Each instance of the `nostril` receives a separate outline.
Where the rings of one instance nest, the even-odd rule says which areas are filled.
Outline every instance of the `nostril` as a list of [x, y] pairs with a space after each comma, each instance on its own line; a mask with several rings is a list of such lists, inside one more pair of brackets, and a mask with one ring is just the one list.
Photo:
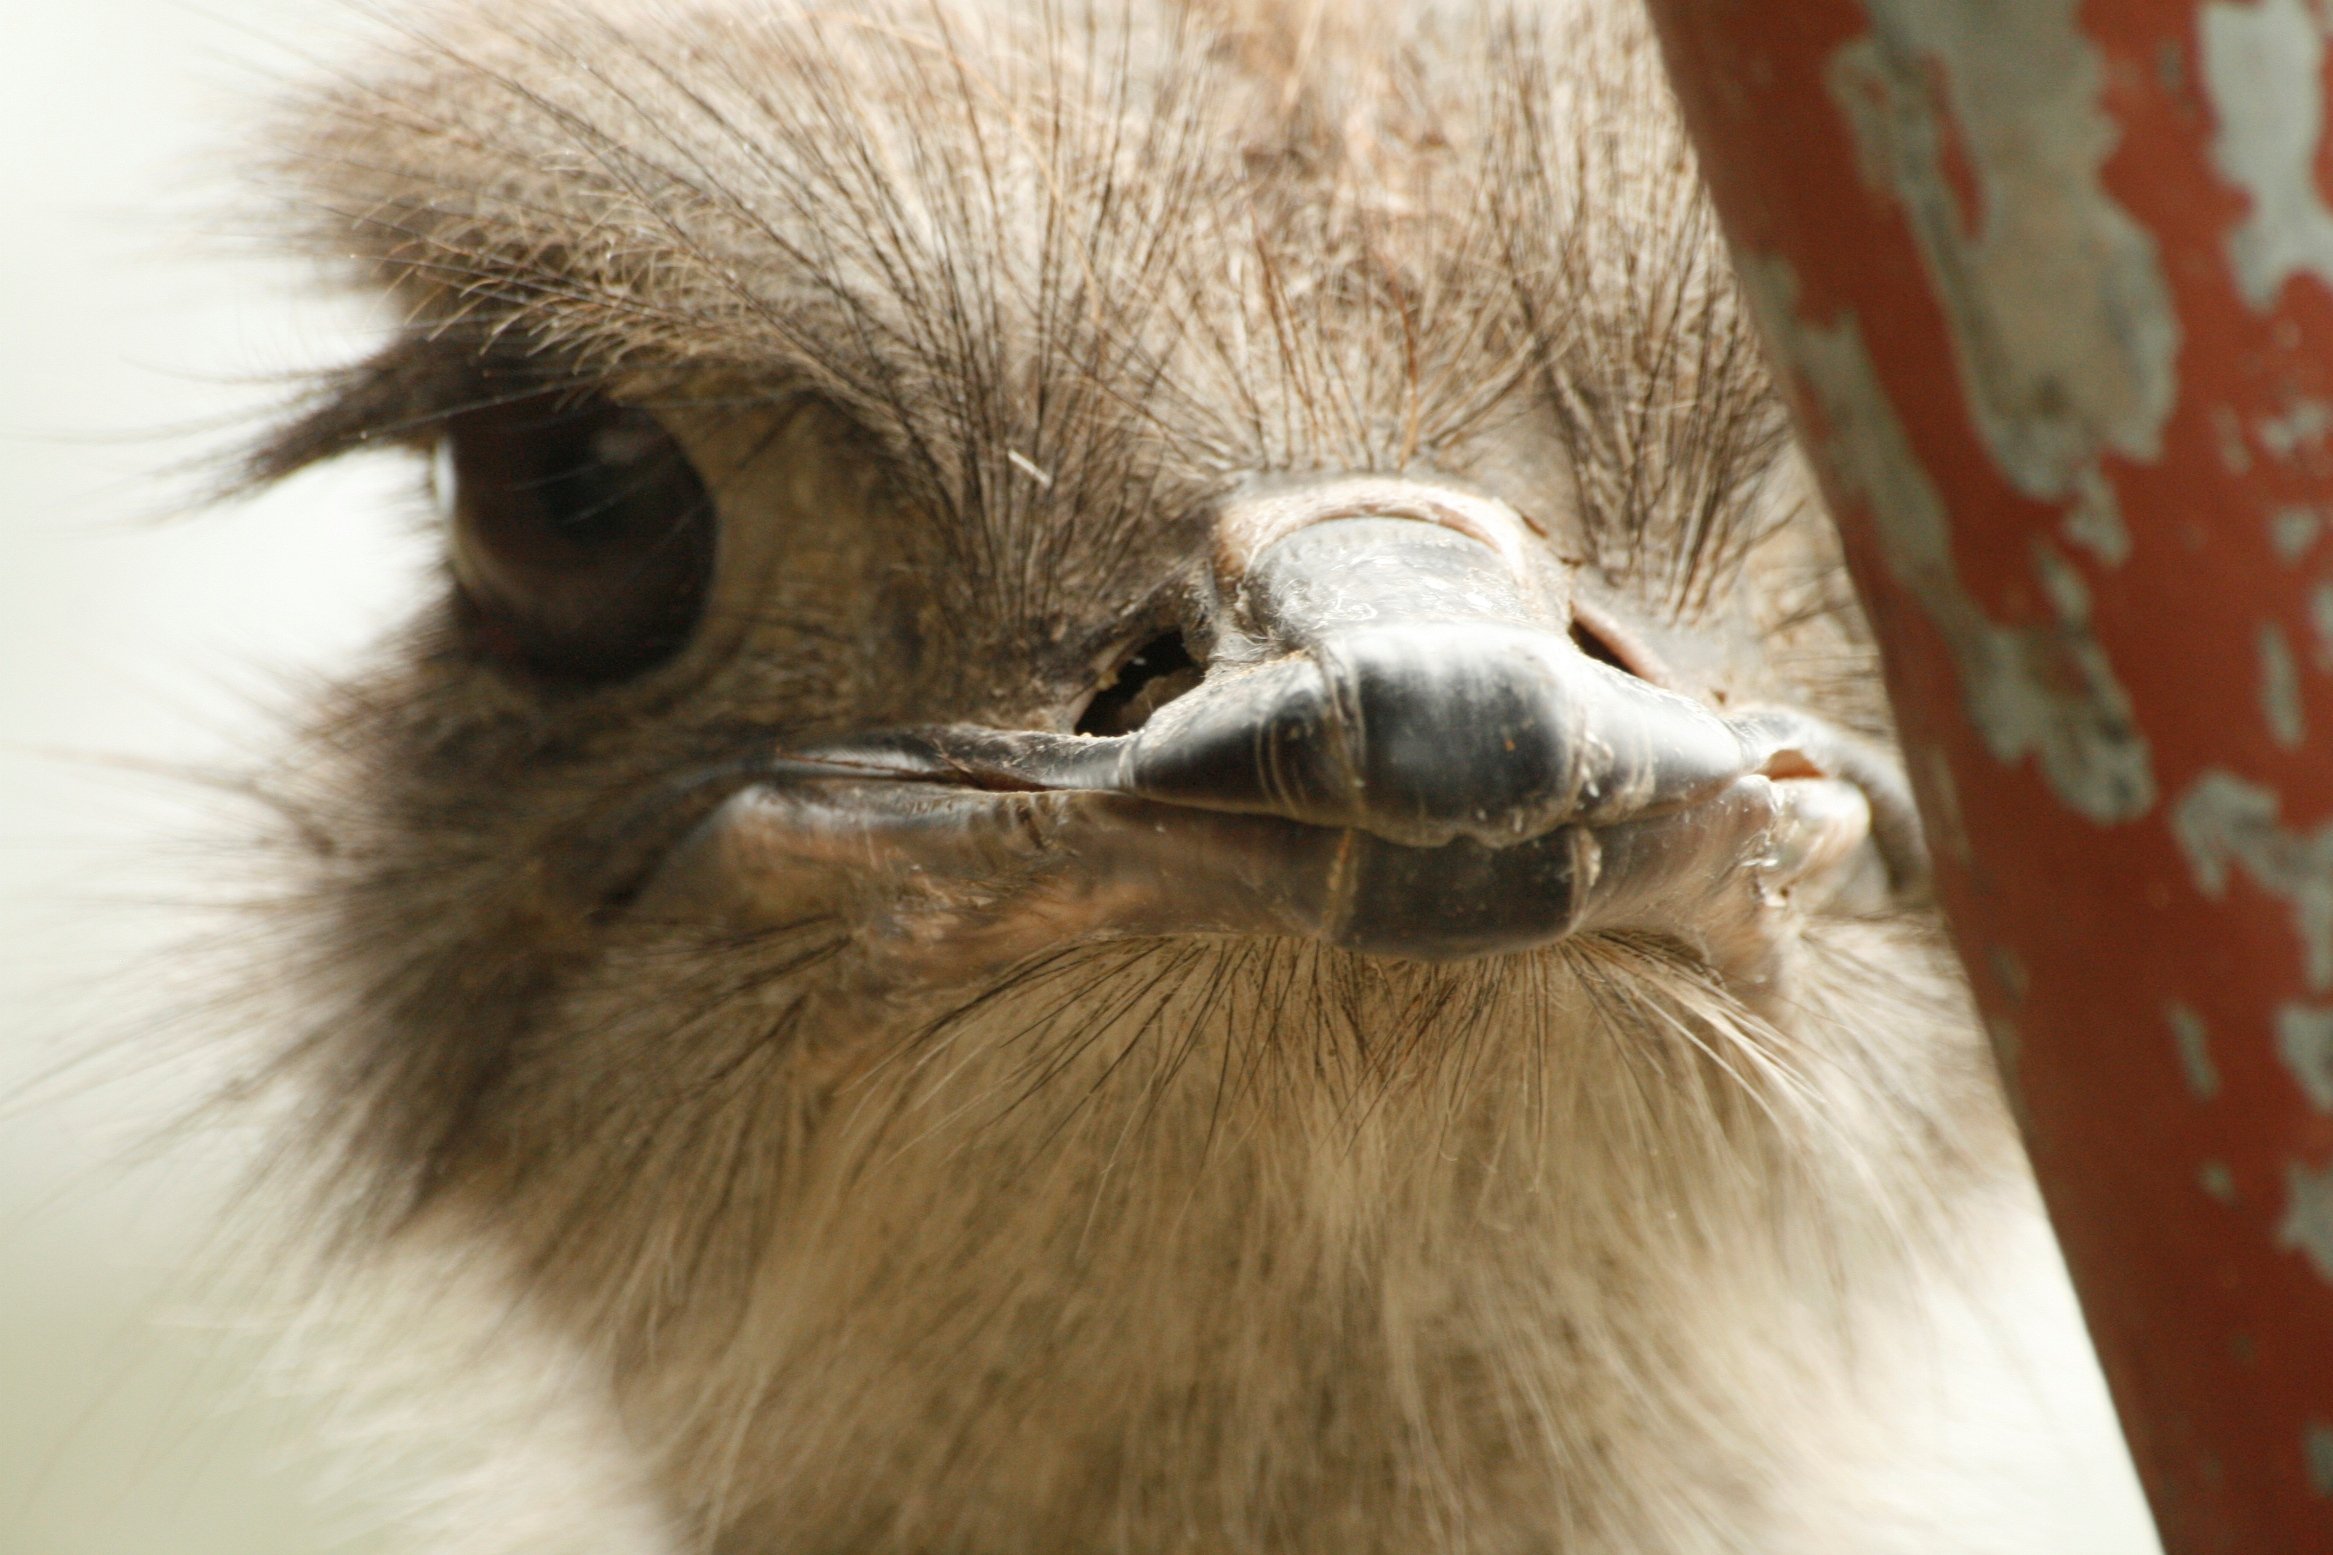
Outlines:
[[1759, 775], [1778, 780], [1797, 779], [1823, 779], [1831, 775], [1814, 757], [1801, 750], [1785, 747], [1772, 753], [1759, 769]]
[[1666, 689], [1676, 689], [1666, 665], [1639, 637], [1614, 618], [1585, 600], [1574, 601], [1570, 640], [1586, 656], [1633, 677]]
[[1636, 672], [1619, 650], [1584, 622], [1574, 619], [1570, 629], [1571, 640], [1587, 657], [1632, 675]]
[[1110, 679], [1097, 691], [1075, 724], [1077, 734], [1104, 737], [1128, 734], [1140, 729], [1158, 708], [1198, 686], [1204, 672], [1179, 631], [1148, 640], [1121, 662]]

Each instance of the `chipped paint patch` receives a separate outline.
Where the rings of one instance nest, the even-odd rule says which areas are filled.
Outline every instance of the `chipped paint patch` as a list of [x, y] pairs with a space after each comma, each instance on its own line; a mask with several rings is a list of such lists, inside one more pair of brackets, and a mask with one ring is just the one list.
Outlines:
[[2171, 1001], [2164, 1006], [2165, 1016], [2171, 1028], [2190, 1092], [2200, 1101], [2209, 1101], [2218, 1094], [2221, 1082], [2209, 1050], [2208, 1029], [2199, 1015], [2188, 1006]]
[[2301, 398], [2294, 401], [2283, 414], [2257, 422], [2256, 431], [2262, 446], [2279, 459], [2288, 462], [2305, 449], [2312, 450], [2322, 446], [2333, 429], [2333, 405], [2311, 398]]
[[2311, 623], [2316, 639], [2314, 657], [2317, 669], [2333, 674], [2333, 583], [2321, 583], [2313, 589], [2310, 598]]
[[1924, 779], [1923, 814], [1931, 847], [1952, 859], [1964, 868], [1974, 868], [1974, 854], [1968, 835], [1958, 787], [1945, 752], [1939, 747], [1926, 744], [1912, 756]]
[[1968, 713], [1994, 759], [2006, 765], [2032, 755], [2061, 803], [2101, 825], [2135, 819], [2154, 807], [2156, 795], [2149, 747], [2135, 723], [2130, 699], [2091, 630], [2089, 593], [2070, 563], [2037, 542], [2036, 567], [2057, 619], [2041, 626], [2010, 627], [1991, 619], [1968, 592], [1952, 552], [1950, 523], [1941, 496], [1922, 467], [1878, 377], [1858, 323], [1850, 316], [1831, 326], [1812, 325], [1797, 316], [1798, 283], [1788, 262], [1772, 255], [1744, 255], [1742, 277], [1768, 332], [1817, 398], [1826, 430], [1819, 454], [1838, 488], [1869, 506], [1890, 575], [1916, 597], [1951, 649]]
[[2321, 1111], [2333, 1113], [2333, 1010], [2298, 1004], [2286, 1004], [2277, 1011], [2276, 1024], [2279, 1054], [2312, 1105]]
[[2319, 1173], [2295, 1162], [2287, 1166], [2288, 1205], [2285, 1218], [2278, 1230], [2278, 1245], [2303, 1254], [2327, 1283], [2333, 1283], [2333, 1167]]
[[2239, 867], [2261, 888], [2290, 902], [2304, 955], [2307, 980], [2313, 990], [2333, 989], [2333, 824], [2309, 834], [2287, 830], [2280, 822], [2280, 800], [2275, 792], [2218, 768], [2206, 771], [2176, 803], [2170, 821], [2199, 889], [2216, 900], [2226, 894], [2232, 867]]
[[2233, 1205], [2237, 1199], [2237, 1191], [2232, 1171], [2224, 1161], [2213, 1160], [2205, 1162], [2199, 1172], [2199, 1184], [2207, 1195], [2223, 1205]]
[[2119, 566], [2129, 559], [2132, 543], [2115, 488], [2093, 466], [2076, 477], [2076, 500], [2063, 519], [2062, 528], [2069, 541], [2082, 547], [2110, 566]]
[[2260, 698], [2264, 718], [2273, 740], [2284, 749], [2297, 749], [2305, 743], [2307, 733], [2298, 668], [2282, 628], [2266, 622], [2259, 628]]
[[2252, 211], [2229, 237], [2229, 255], [2242, 295], [2257, 312], [2272, 309], [2285, 282], [2297, 274], [2312, 274], [2333, 286], [2333, 218], [2315, 182], [2314, 159], [2324, 131], [2323, 69], [2326, 44], [2325, 25], [2303, 0], [2262, 0], [2238, 5], [2219, 0], [2205, 8], [2201, 26], [2204, 83], [2218, 123], [2212, 158], [2224, 176], [2251, 197]]
[[2223, 466], [2232, 474], [2241, 475], [2248, 473], [2252, 464], [2251, 453], [2245, 441], [2240, 420], [2232, 407], [2223, 404], [2212, 407], [2211, 419]]
[[2317, 509], [2297, 506], [2280, 509], [2270, 517], [2271, 542], [2280, 560], [2289, 565], [2298, 564], [2315, 545], [2323, 529], [2323, 517]]
[[[2155, 240], [2104, 188], [2100, 174], [2120, 135], [2099, 102], [2106, 74], [2099, 52], [2076, 25], [2081, 0], [2026, 0], [2019, 5], [1943, 6], [1931, 0], [1866, 0], [1873, 31], [1832, 55], [1825, 85], [1854, 133], [1865, 179], [1901, 202], [1950, 323], [1955, 359], [1972, 414], [1997, 466], [2022, 491], [2041, 500], [2076, 500], [2067, 523], [2112, 564], [2128, 554], [2118, 515], [2100, 509], [2102, 453], [2151, 462], [2160, 456], [2163, 429], [2177, 402], [2180, 326]], [[1952, 175], [1954, 147], [1963, 145], [1981, 197], [1981, 220], [1963, 222]]]
[[2311, 1489], [2319, 1497], [2333, 1501], [2333, 1425], [2313, 1421], [2304, 1428], [2303, 1451], [2305, 1468]]

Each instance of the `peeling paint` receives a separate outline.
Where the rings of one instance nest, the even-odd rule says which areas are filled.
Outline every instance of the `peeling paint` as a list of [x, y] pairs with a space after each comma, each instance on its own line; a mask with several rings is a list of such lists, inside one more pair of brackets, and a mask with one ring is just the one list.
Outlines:
[[2310, 598], [2311, 620], [2316, 639], [2314, 657], [2316, 668], [2333, 674], [2333, 583], [2321, 583], [2312, 590]]
[[1942, 748], [1928, 744], [1912, 755], [1925, 781], [1922, 808], [1931, 847], [1966, 868], [1974, 868], [1974, 855], [1965, 824], [1965, 814], [1949, 760]]
[[2257, 423], [2256, 430], [2261, 445], [2279, 459], [2289, 462], [2302, 450], [2319, 448], [2333, 432], [2333, 406], [2323, 401], [2304, 397], [2294, 401], [2282, 414]]
[[2264, 718], [2273, 740], [2284, 749], [2299, 749], [2306, 741], [2307, 732], [2297, 664], [2282, 629], [2273, 623], [2262, 623], [2257, 639], [2260, 664], [2260, 699]]
[[2170, 820], [2199, 889], [2216, 900], [2226, 894], [2231, 866], [2239, 866], [2260, 888], [2289, 902], [2304, 954], [2307, 982], [2314, 991], [2333, 989], [2333, 824], [2308, 834], [2287, 830], [2280, 822], [2281, 801], [2275, 792], [2217, 768], [2206, 771], [2177, 802]]
[[2221, 460], [2228, 472], [2239, 476], [2249, 473], [2252, 463], [2250, 450], [2245, 440], [2240, 419], [2232, 407], [2224, 404], [2212, 407], [2211, 420], [2218, 443]]
[[2276, 1024], [2279, 1054], [2310, 1101], [2318, 1110], [2333, 1114], [2333, 1010], [2298, 1004], [2286, 1004], [2277, 1011]]
[[2303, 1443], [2304, 1462], [2311, 1490], [2319, 1497], [2333, 1501], [2333, 1426], [2313, 1420], [2305, 1427]]
[[[2038, 499], [2080, 502], [2068, 523], [2106, 540], [2101, 556], [2116, 563], [2128, 552], [2105, 527], [2095, 493], [2107, 489], [2098, 462], [2107, 451], [2151, 463], [2177, 399], [2180, 327], [2154, 238], [2104, 190], [2100, 173], [2120, 134], [2098, 101], [2106, 78], [2102, 58], [2076, 25], [2081, 0], [2022, 0], [2019, 4], [1939, 5], [1932, 0], [1866, 0], [1873, 31], [1832, 55], [1825, 84], [1855, 136], [1865, 179], [1901, 201], [1951, 325], [1956, 361], [1973, 416], [1998, 467], [2020, 490]], [[1964, 224], [1951, 177], [1953, 147], [1965, 146], [1981, 195], [1981, 220]]]
[[2103, 478], [2094, 466], [2077, 476], [2075, 504], [2067, 511], [2061, 527], [2069, 541], [2083, 547], [2109, 566], [2119, 566], [2129, 559], [2132, 541], [2114, 487]]
[[2288, 565], [2297, 564], [2315, 545], [2323, 529], [2323, 517], [2317, 509], [2306, 507], [2287, 507], [2279, 510], [2270, 517], [2271, 542], [2280, 559]]
[[2237, 1199], [2237, 1191], [2232, 1171], [2224, 1161], [2212, 1160], [2204, 1163], [2199, 1172], [2199, 1182], [2205, 1194], [2223, 1205], [2233, 1205]]
[[1743, 278], [1769, 332], [1817, 398], [1827, 431], [1819, 453], [1838, 487], [1869, 505], [1890, 574], [1916, 597], [1951, 649], [1968, 713], [1994, 759], [2007, 765], [2032, 754], [2052, 790], [2066, 806], [2101, 825], [2130, 820], [2151, 810], [2157, 798], [2148, 746], [2135, 724], [2131, 702], [2090, 628], [2089, 596], [2077, 572], [2045, 546], [2037, 546], [2036, 564], [2058, 617], [2052, 624], [2011, 628], [1991, 619], [1969, 594], [1953, 557], [1950, 524], [1942, 499], [1914, 453], [1852, 316], [1825, 327], [1798, 318], [1796, 275], [1787, 262], [1774, 256], [1744, 255]]
[[2320, 1277], [2333, 1284], [2333, 1167], [2319, 1173], [2297, 1163], [2287, 1163], [2288, 1202], [2286, 1216], [2278, 1231], [2278, 1246], [2302, 1253], [2313, 1266]]
[[2198, 1101], [2209, 1101], [2218, 1094], [2221, 1081], [2209, 1051], [2207, 1027], [2199, 1015], [2188, 1006], [2171, 1001], [2164, 1006], [2165, 1016], [2171, 1028], [2189, 1089]]
[[2219, 124], [2212, 158], [2227, 179], [2250, 195], [2252, 211], [2228, 238], [2231, 263], [2244, 299], [2258, 312], [2271, 309], [2287, 279], [2306, 272], [2333, 286], [2333, 211], [2327, 208], [2314, 176], [2314, 158], [2324, 130], [2323, 68], [2327, 36], [2321, 19], [2301, 0], [2267, 0], [2237, 5], [2220, 0], [2205, 8], [2201, 25], [2204, 82]]

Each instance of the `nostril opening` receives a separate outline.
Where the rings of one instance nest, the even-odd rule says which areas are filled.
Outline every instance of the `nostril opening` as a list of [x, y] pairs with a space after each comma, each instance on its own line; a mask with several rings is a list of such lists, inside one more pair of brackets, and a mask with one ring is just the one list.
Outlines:
[[1575, 600], [1569, 635], [1577, 648], [1586, 656], [1633, 677], [1666, 689], [1676, 689], [1675, 683], [1661, 659], [1635, 632], [1588, 600]]
[[1158, 708], [1198, 686], [1205, 672], [1178, 631], [1149, 640], [1123, 660], [1106, 683], [1095, 694], [1075, 724], [1076, 734], [1102, 737], [1125, 735], [1140, 729]]
[[1811, 755], [1798, 749], [1786, 747], [1773, 752], [1759, 769], [1759, 775], [1778, 780], [1807, 778], [1822, 779], [1831, 775]]
[[1569, 631], [1573, 642], [1586, 656], [1633, 676], [1639, 673], [1620, 650], [1587, 624], [1575, 618]]

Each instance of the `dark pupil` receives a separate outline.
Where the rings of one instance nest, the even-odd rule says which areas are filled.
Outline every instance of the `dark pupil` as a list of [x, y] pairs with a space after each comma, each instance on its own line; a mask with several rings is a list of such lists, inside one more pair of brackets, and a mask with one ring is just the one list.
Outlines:
[[486, 651], [553, 678], [606, 680], [638, 672], [668, 657], [686, 642], [702, 610], [712, 572], [714, 530], [708, 494], [684, 455], [651, 415], [595, 396], [579, 398], [544, 394], [464, 412], [446, 425], [455, 488], [456, 566], [470, 623]]
[[625, 539], [643, 526], [637, 499], [650, 472], [612, 466], [592, 452], [589, 438], [577, 436], [574, 421], [557, 427], [553, 447], [545, 450], [544, 471], [534, 497], [543, 505], [545, 523], [562, 542], [589, 548]]

